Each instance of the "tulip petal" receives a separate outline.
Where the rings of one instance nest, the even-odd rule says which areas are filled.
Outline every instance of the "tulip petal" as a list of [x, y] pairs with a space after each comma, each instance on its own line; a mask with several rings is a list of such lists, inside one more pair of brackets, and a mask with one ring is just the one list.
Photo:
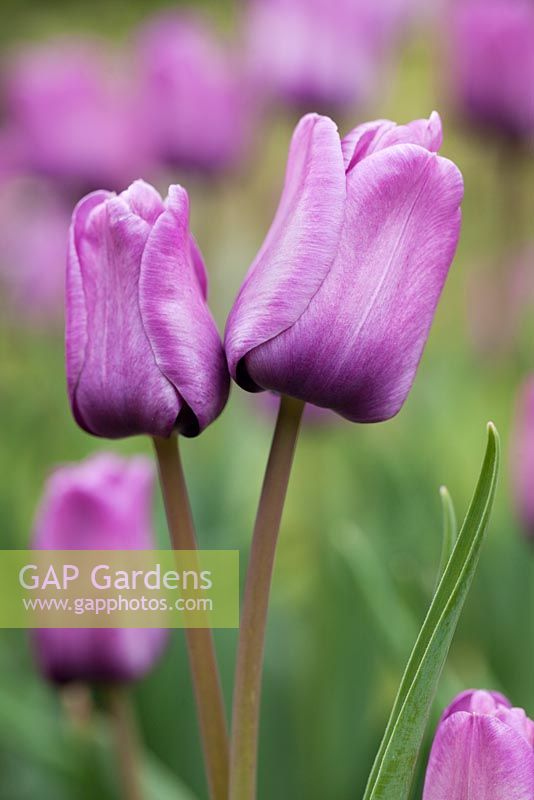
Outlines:
[[32, 637], [37, 659], [43, 672], [48, 679], [59, 684], [71, 682], [102, 683], [133, 681], [140, 679], [151, 669], [161, 654], [168, 640], [168, 630], [153, 628], [144, 629], [122, 628], [80, 629], [59, 629], [49, 628], [33, 630]]
[[155, 475], [152, 460], [142, 457], [133, 458], [126, 461], [111, 453], [99, 453], [77, 464], [57, 470], [49, 479], [34, 527], [33, 547], [37, 549], [60, 550], [92, 550], [151, 549], [153, 545], [151, 522], [151, 508]]
[[289, 155], [284, 191], [272, 226], [245, 279], [228, 320], [225, 345], [231, 374], [243, 387], [253, 391], [259, 389], [241, 361], [250, 350], [276, 336], [295, 323], [304, 311], [329, 271], [336, 253], [342, 228], [346, 191], [346, 184], [341, 147], [335, 123], [327, 117], [308, 115], [301, 120], [294, 134]]
[[69, 236], [69, 243], [67, 259], [66, 284], [66, 368], [68, 392], [73, 413], [78, 423], [84, 427], [83, 421], [78, 411], [75, 397], [77, 387], [83, 367], [87, 342], [87, 312], [85, 300], [81, 267], [77, 247], [77, 241], [81, 235], [88, 217], [92, 210], [113, 195], [105, 191], [97, 191], [88, 195], [79, 202], [74, 211]]
[[344, 138], [342, 144], [347, 172], [353, 169], [356, 164], [373, 153], [398, 144], [411, 144], [418, 145], [432, 152], [436, 152], [440, 149], [443, 139], [441, 119], [435, 110], [428, 119], [419, 119], [404, 125], [399, 125], [387, 120], [383, 120], [358, 126]]
[[139, 300], [143, 324], [159, 369], [173, 385], [186, 405], [177, 422], [178, 430], [185, 435], [196, 435], [220, 414], [227, 400], [229, 388], [229, 377], [221, 341], [209, 309], [205, 301], [199, 264], [200, 255], [189, 234], [189, 206], [187, 194], [180, 186], [171, 186], [165, 212], [158, 219], [150, 235], [143, 255], [139, 287]]
[[459, 208], [463, 193], [462, 175], [451, 162], [415, 145], [397, 145], [378, 152], [360, 162], [347, 176], [348, 198], [344, 225], [336, 259], [321, 287], [298, 320], [282, 334], [248, 353], [245, 364], [256, 384], [335, 410], [352, 421], [373, 422], [390, 418], [399, 411], [412, 385], [437, 304], [458, 242], [461, 216]]
[[142, 431], [158, 435], [170, 435], [180, 410], [180, 401], [174, 388], [157, 367], [141, 318], [138, 299], [138, 288], [142, 255], [151, 229], [148, 219], [155, 215], [155, 191], [148, 192], [145, 185], [138, 183], [123, 195], [109, 198], [105, 203], [95, 204], [80, 224], [75, 225], [75, 244], [85, 300], [85, 324], [87, 346], [74, 398], [75, 405], [84, 428], [97, 435], [113, 438], [131, 435]]
[[432, 749], [426, 776], [423, 800], [530, 800], [534, 795], [534, 751], [524, 737], [494, 717], [462, 712], [457, 712], [445, 720], [439, 727]]
[[[488, 692], [474, 689], [470, 689], [463, 692], [456, 696], [454, 700], [444, 711], [441, 717], [442, 722], [456, 712], [463, 711], [480, 711], [482, 696], [486, 696], [488, 705], [491, 705], [491, 710], [495, 709], [498, 704], [507, 708], [511, 708], [512, 706], [509, 700], [499, 692], [493, 691]], [[473, 702], [478, 703], [478, 707], [474, 707]]]

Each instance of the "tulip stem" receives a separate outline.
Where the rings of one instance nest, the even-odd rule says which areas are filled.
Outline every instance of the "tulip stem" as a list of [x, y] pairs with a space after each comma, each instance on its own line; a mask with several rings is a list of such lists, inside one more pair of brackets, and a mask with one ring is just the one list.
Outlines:
[[121, 783], [121, 797], [125, 800], [143, 800], [143, 793], [139, 766], [140, 762], [138, 732], [134, 714], [127, 689], [119, 685], [108, 686], [107, 693], [108, 706], [112, 725], [119, 772]]
[[[228, 739], [225, 709], [212, 634], [209, 629], [185, 629], [186, 639], [204, 754], [208, 783], [212, 800], [226, 800], [228, 796]], [[172, 545], [175, 550], [197, 550], [197, 545], [190, 505], [178, 447], [178, 437], [174, 436], [169, 439], [155, 437], [154, 441], [163, 496]]]
[[251, 549], [242, 611], [234, 688], [230, 766], [230, 800], [253, 800], [256, 793], [256, 782], [261, 686], [264, 647], [269, 595], [273, 571], [276, 547], [282, 514], [304, 403], [284, 396], [281, 403], [266, 470], [257, 514]]

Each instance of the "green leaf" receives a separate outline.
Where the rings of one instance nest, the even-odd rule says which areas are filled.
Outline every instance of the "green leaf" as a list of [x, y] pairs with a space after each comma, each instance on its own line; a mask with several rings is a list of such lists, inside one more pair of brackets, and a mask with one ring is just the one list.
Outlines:
[[457, 520], [453, 502], [447, 487], [443, 486], [440, 489], [440, 495], [442, 504], [443, 518], [442, 545], [442, 549], [439, 569], [437, 583], [441, 580], [451, 556], [457, 539]]
[[495, 427], [490, 423], [488, 427], [488, 444], [478, 484], [466, 518], [407, 665], [389, 721], [366, 787], [364, 800], [408, 800], [419, 753], [432, 703], [462, 608], [474, 576], [495, 493], [499, 466], [499, 439]]
[[[375, 627], [381, 636], [388, 651], [388, 658], [393, 657], [396, 663], [404, 665], [407, 654], [406, 642], [412, 642], [417, 638], [419, 627], [419, 620], [402, 595], [398, 592], [390, 574], [385, 568], [382, 553], [377, 549], [373, 538], [365, 536], [362, 530], [352, 524], [331, 532], [330, 541], [332, 548], [339, 553], [354, 579], [356, 586], [373, 618]], [[449, 698], [459, 693], [463, 686], [461, 679], [450, 668], [442, 681], [436, 700], [443, 706]]]

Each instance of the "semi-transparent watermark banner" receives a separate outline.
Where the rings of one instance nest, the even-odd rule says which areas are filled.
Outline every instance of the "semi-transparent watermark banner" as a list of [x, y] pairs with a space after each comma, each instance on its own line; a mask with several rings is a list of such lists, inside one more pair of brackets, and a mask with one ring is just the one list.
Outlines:
[[239, 552], [232, 550], [170, 551], [91, 551], [87, 550], [49, 551], [0, 551], [0, 628], [233, 628], [239, 626]]

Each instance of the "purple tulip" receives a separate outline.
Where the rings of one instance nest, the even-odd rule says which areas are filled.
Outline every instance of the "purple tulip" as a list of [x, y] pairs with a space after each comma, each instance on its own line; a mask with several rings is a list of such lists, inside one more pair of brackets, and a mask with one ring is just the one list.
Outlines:
[[142, 433], [167, 437], [175, 430], [187, 436], [195, 436], [219, 415], [228, 397], [229, 379], [220, 338], [206, 301], [207, 281], [203, 260], [189, 229], [189, 208], [187, 192], [179, 186], [171, 186], [165, 202], [152, 186], [138, 180], [120, 195], [98, 190], [81, 200], [73, 213], [67, 269], [66, 363], [69, 395], [74, 416], [80, 427], [98, 436], [116, 438]]
[[442, 139], [440, 117], [434, 113], [429, 121], [418, 120], [402, 127], [386, 120], [361, 125], [340, 141], [335, 124], [328, 118], [308, 114], [298, 125], [291, 144], [285, 187], [274, 222], [242, 286], [227, 323], [226, 350], [231, 374], [242, 387], [251, 391], [268, 389], [332, 409], [352, 421], [371, 422], [388, 419], [399, 411], [411, 387], [444, 282], [457, 246], [461, 217], [459, 207], [463, 193], [462, 177], [454, 164], [436, 154]]
[[464, 115], [484, 130], [489, 126], [507, 135], [518, 136], [532, 136], [534, 132], [534, 16], [534, 6], [530, 0], [468, 0], [456, 3], [453, 11], [451, 29], [451, 68], [453, 76], [453, 90], [458, 105]]
[[140, 105], [150, 122], [152, 145], [157, 156], [167, 163], [196, 171], [215, 172], [232, 166], [244, 155], [249, 129], [248, 110], [251, 104], [242, 77], [231, 53], [204, 22], [190, 14], [166, 13], [150, 21], [140, 32], [138, 48], [138, 68], [141, 87]]
[[534, 796], [534, 723], [526, 715], [523, 709], [513, 708], [507, 699], [498, 693], [472, 690], [459, 695], [444, 713], [439, 724], [432, 748], [426, 775], [423, 800], [531, 800]]
[[65, 265], [66, 243], [70, 216], [68, 208], [52, 186], [37, 179], [20, 177], [0, 184], [0, 279], [5, 288], [7, 297], [17, 316], [26, 322], [39, 323], [61, 319], [64, 301]]
[[326, 109], [342, 109], [353, 104], [367, 102], [375, 89], [380, 70], [380, 65], [403, 16], [407, 0], [386, 0], [380, 3], [363, 0], [340, 0], [333, 6], [331, 0], [252, 0], [246, 23], [247, 52], [251, 71], [257, 81], [288, 104]]
[[[151, 519], [151, 508], [154, 478], [153, 466], [148, 459], [138, 457], [127, 460], [111, 454], [100, 453], [81, 462], [57, 469], [48, 480], [37, 516], [33, 544], [34, 549], [57, 550], [133, 550], [154, 549], [154, 540]], [[50, 629], [35, 630], [34, 643], [39, 664], [46, 677], [58, 683], [74, 681], [126, 681], [138, 679], [151, 669], [161, 654], [167, 639], [167, 631], [159, 629]]]
[[10, 136], [18, 144], [12, 157], [17, 159], [19, 168], [37, 172], [65, 182], [73, 187], [94, 188], [100, 185], [120, 186], [135, 178], [144, 167], [147, 152], [143, 126], [139, 118], [132, 93], [121, 76], [115, 73], [111, 57], [98, 41], [61, 39], [19, 50], [7, 65], [5, 83], [5, 100]]
[[511, 454], [514, 493], [517, 512], [519, 518], [527, 535], [534, 540], [534, 376], [530, 376], [521, 387], [517, 403], [515, 426]]

